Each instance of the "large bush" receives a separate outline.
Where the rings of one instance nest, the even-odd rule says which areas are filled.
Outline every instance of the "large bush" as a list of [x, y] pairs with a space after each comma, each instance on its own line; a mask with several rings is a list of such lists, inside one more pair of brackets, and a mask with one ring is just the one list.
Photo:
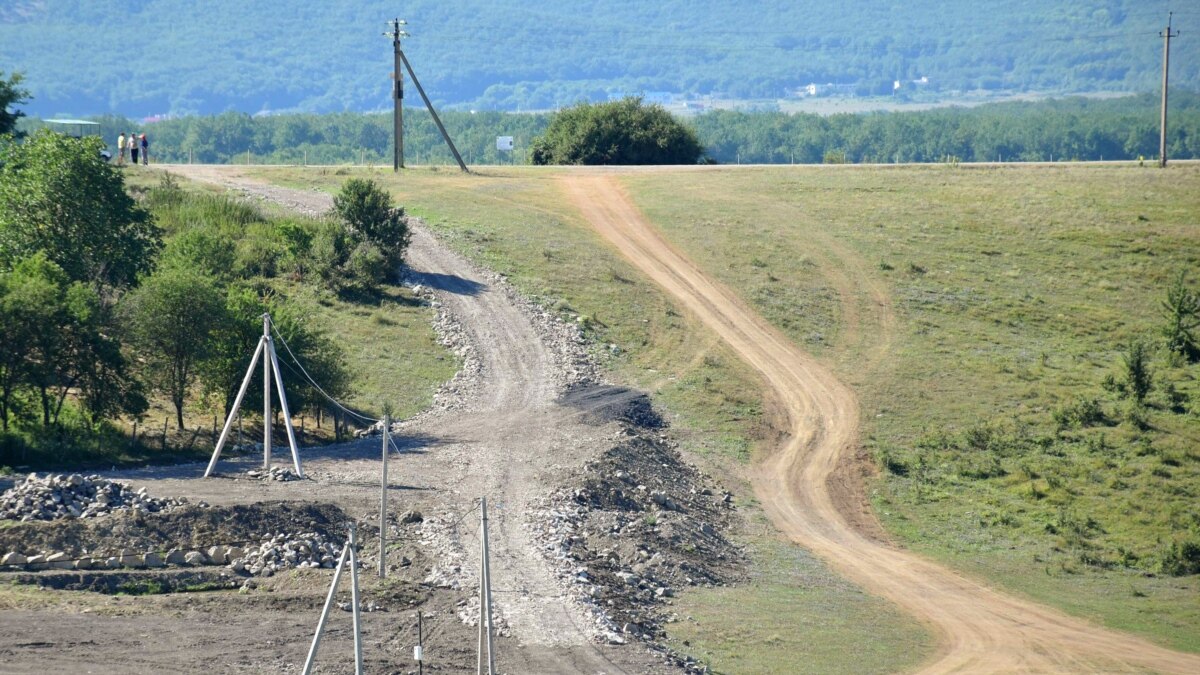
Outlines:
[[378, 247], [384, 254], [398, 262], [408, 245], [410, 236], [407, 220], [402, 207], [392, 207], [389, 193], [372, 180], [352, 178], [346, 181], [339, 192], [333, 199], [333, 212], [349, 227], [368, 241]]
[[555, 116], [545, 134], [533, 142], [531, 163], [541, 165], [624, 165], [695, 164], [701, 159], [702, 148], [694, 131], [677, 120], [659, 105], [646, 105], [641, 98], [630, 97], [617, 101], [598, 104], [582, 103], [562, 111]]

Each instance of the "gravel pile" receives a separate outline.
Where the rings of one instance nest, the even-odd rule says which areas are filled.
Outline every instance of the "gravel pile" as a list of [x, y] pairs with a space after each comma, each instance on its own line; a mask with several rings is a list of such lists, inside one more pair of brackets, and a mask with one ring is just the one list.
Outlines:
[[274, 466], [267, 470], [257, 469], [253, 469], [246, 472], [246, 476], [251, 479], [263, 482], [288, 482], [302, 479], [292, 469], [278, 466]]
[[331, 569], [336, 566], [343, 549], [343, 543], [331, 541], [319, 533], [309, 533], [294, 535], [280, 533], [272, 536], [264, 536], [258, 546], [236, 551], [227, 551], [222, 559], [210, 559], [210, 564], [227, 564], [234, 572], [242, 572], [255, 576], [270, 576], [281, 570], [293, 568], [324, 568]]
[[106, 479], [98, 475], [85, 476], [78, 474], [48, 474], [44, 478], [32, 473], [0, 496], [0, 519], [27, 521], [40, 520], [46, 521], [67, 518], [91, 518], [122, 510], [144, 513], [167, 512], [188, 503], [186, 498], [172, 499], [160, 499], [148, 496], [144, 487], [134, 490], [127, 484]]
[[664, 624], [675, 620], [668, 607], [676, 590], [688, 586], [718, 586], [738, 580], [745, 563], [744, 554], [722, 534], [735, 517], [732, 494], [720, 490], [694, 466], [686, 464], [665, 435], [625, 425], [619, 442], [585, 467], [573, 486], [557, 489], [532, 515], [528, 522], [561, 581], [573, 588], [575, 597], [594, 616], [597, 626], [612, 644], [637, 639], [653, 644], [665, 637]]

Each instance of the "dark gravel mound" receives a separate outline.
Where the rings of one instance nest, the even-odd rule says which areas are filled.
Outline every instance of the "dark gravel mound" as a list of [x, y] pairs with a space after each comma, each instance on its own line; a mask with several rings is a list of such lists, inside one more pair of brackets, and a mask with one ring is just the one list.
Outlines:
[[575, 408], [583, 412], [582, 419], [585, 423], [599, 426], [612, 421], [621, 421], [633, 426], [650, 429], [664, 428], [666, 423], [653, 407], [647, 394], [628, 388], [610, 385], [584, 385], [573, 388], [558, 401], [563, 406]]
[[350, 518], [336, 505], [286, 502], [265, 502], [256, 504], [210, 507], [186, 506], [167, 513], [116, 513], [104, 518], [47, 522], [23, 522], [0, 530], [0, 552], [34, 553], [49, 550], [78, 554], [103, 550], [114, 551], [126, 548], [137, 550], [198, 549], [215, 545], [227, 545], [255, 540], [265, 534], [296, 531], [315, 532], [337, 540], [343, 537]]

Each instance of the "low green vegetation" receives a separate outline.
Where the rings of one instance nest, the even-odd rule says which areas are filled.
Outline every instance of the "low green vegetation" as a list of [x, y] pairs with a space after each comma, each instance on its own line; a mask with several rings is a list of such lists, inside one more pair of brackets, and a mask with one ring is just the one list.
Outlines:
[[1195, 575], [1200, 528], [1194, 505], [1200, 485], [1200, 369], [1185, 349], [1200, 269], [1200, 168], [1182, 165], [1167, 172], [1131, 167], [972, 169], [959, 168], [751, 170], [630, 176], [626, 180], [640, 206], [700, 265], [737, 290], [769, 320], [838, 369], [855, 387], [863, 403], [864, 442], [882, 472], [872, 491], [884, 524], [912, 547], [1014, 590], [1113, 626], [1141, 632], [1176, 648], [1200, 650], [1196, 611], [1200, 580]]

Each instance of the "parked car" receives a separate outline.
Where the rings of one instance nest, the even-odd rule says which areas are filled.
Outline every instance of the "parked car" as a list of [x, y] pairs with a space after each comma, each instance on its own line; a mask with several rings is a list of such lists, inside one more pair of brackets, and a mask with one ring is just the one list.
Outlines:
[[[44, 122], [52, 129], [69, 136], [76, 138], [82, 138], [86, 136], [96, 136], [104, 139], [101, 126], [98, 122], [75, 119], [51, 119]], [[105, 142], [105, 146], [100, 152], [100, 156], [106, 161], [111, 161], [112, 155]]]

